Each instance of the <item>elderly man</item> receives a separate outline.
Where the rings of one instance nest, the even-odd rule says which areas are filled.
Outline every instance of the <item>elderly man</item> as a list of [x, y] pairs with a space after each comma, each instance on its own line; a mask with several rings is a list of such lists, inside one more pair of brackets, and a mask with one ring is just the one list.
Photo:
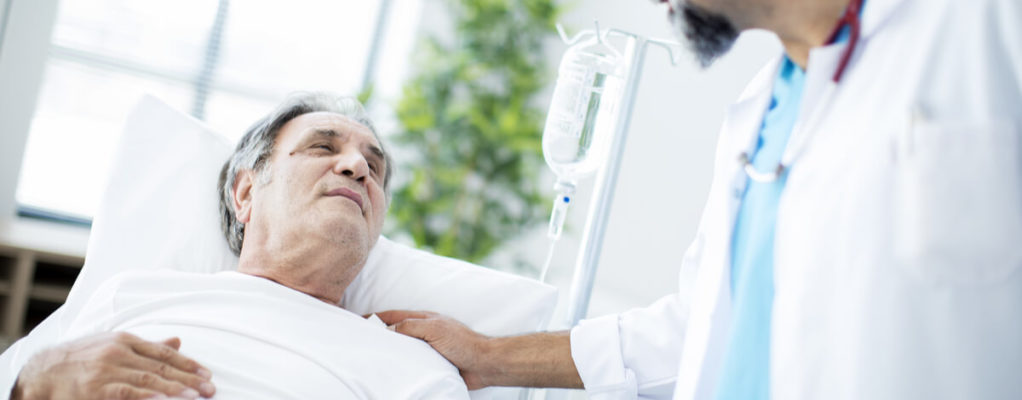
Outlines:
[[785, 49], [756, 77], [730, 111], [721, 131], [710, 192], [696, 238], [683, 261], [699, 271], [691, 294], [668, 296], [648, 307], [587, 320], [568, 331], [503, 338], [482, 337], [444, 317], [416, 312], [386, 312], [380, 316], [399, 331], [427, 340], [459, 367], [471, 388], [495, 385], [584, 387], [591, 398], [760, 399], [1022, 399], [1022, 151], [1022, 2], [1013, 0], [669, 0], [669, 15], [706, 65], [726, 51], [743, 29], [764, 29], [775, 33]]
[[[168, 271], [129, 272], [111, 279], [94, 295], [63, 338], [71, 343], [36, 354], [22, 369], [11, 398], [29, 399], [104, 398], [133, 399], [169, 396], [252, 399], [377, 398], [467, 398], [467, 390], [456, 369], [424, 343], [390, 331], [338, 306], [345, 290], [360, 271], [380, 233], [388, 205], [387, 184], [392, 168], [373, 128], [356, 100], [314, 94], [294, 96], [256, 125], [242, 139], [220, 175], [222, 229], [233, 251], [239, 255], [238, 270], [211, 275]], [[160, 344], [148, 341], [173, 336]]]

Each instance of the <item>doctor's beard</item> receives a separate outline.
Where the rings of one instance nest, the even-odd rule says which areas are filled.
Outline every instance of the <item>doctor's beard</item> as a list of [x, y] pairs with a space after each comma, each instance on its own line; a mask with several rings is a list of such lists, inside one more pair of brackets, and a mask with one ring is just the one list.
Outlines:
[[689, 47], [695, 54], [698, 61], [703, 68], [709, 67], [718, 58], [728, 52], [738, 37], [739, 32], [726, 16], [705, 9], [688, 1], [671, 2], [676, 5], [680, 3], [680, 12], [676, 11], [679, 7], [674, 6], [668, 15], [676, 34], [688, 43]]

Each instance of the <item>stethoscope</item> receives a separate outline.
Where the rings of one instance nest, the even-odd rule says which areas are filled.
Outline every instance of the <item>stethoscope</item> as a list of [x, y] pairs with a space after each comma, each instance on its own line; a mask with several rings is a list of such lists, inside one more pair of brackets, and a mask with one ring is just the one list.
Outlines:
[[827, 109], [837, 86], [843, 76], [858, 42], [860, 33], [860, 19], [859, 15], [863, 0], [851, 0], [838, 24], [826, 43], [833, 43], [845, 26], [850, 26], [850, 33], [848, 45], [842, 55], [838, 66], [832, 78], [832, 82], [826, 86], [826, 91], [822, 101], [815, 107], [804, 125], [795, 127], [794, 131], [789, 144], [776, 167], [767, 172], [760, 172], [752, 165], [751, 158], [748, 152], [743, 152], [739, 155], [738, 160], [747, 176], [754, 181], [761, 183], [771, 183], [777, 181], [788, 169], [805, 146], [807, 136], [804, 131], [815, 126], [823, 114], [823, 110]]

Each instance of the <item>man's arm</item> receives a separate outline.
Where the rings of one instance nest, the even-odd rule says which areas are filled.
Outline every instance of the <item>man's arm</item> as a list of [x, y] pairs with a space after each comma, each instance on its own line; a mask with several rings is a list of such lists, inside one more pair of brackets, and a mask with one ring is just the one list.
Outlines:
[[424, 340], [451, 362], [459, 369], [469, 389], [473, 390], [491, 386], [582, 388], [583, 384], [571, 355], [569, 331], [535, 333], [510, 337], [492, 338], [476, 333], [464, 325], [448, 317], [428, 312], [388, 311], [376, 314], [397, 332]]
[[158, 343], [146, 341], [126, 333], [105, 333], [80, 339], [42, 351], [33, 356], [21, 370], [10, 394], [11, 400], [48, 399], [146, 399], [164, 396], [191, 398], [210, 397], [216, 392], [210, 380], [210, 372], [194, 361], [178, 353], [180, 339], [172, 338]]

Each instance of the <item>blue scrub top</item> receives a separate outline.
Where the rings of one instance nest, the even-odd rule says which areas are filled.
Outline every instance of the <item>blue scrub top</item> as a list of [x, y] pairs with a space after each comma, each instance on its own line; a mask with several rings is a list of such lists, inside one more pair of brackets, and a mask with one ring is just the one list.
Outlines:
[[[752, 400], [769, 398], [769, 371], [770, 323], [774, 290], [773, 283], [774, 235], [778, 203], [788, 175], [785, 171], [775, 182], [765, 183], [749, 180], [739, 208], [732, 240], [731, 286], [733, 314], [730, 338], [716, 395], [717, 400]], [[786, 147], [789, 137], [798, 117], [806, 73], [786, 56], [773, 87], [772, 100], [764, 118], [751, 164], [759, 171], [770, 171], [776, 168]]]
[[[748, 400], [769, 399], [770, 332], [774, 289], [773, 277], [774, 237], [779, 200], [787, 178], [787, 170], [775, 182], [762, 183], [749, 179], [737, 216], [732, 239], [731, 289], [732, 297], [732, 322], [729, 340], [716, 392], [716, 400]], [[774, 170], [779, 163], [799, 114], [805, 81], [805, 71], [785, 56], [774, 83], [771, 102], [765, 115], [751, 162], [757, 171], [766, 172]], [[846, 41], [849, 36], [849, 28], [844, 27], [834, 42]]]

